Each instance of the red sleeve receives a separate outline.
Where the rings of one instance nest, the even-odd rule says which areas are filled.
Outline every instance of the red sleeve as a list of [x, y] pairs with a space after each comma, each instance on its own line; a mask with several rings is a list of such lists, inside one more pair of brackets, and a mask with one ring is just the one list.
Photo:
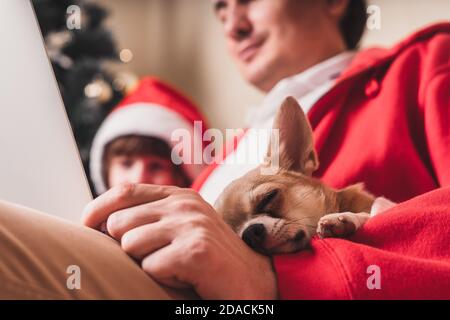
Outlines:
[[281, 255], [273, 257], [278, 280], [280, 299], [450, 299], [450, 251], [448, 247], [450, 240], [450, 188], [442, 188], [410, 200], [372, 218], [350, 240], [336, 239], [313, 239], [310, 250], [290, 255]]
[[440, 186], [450, 186], [450, 67], [441, 68], [428, 84], [426, 90], [425, 99], [424, 114], [425, 130], [429, 155], [437, 181]]

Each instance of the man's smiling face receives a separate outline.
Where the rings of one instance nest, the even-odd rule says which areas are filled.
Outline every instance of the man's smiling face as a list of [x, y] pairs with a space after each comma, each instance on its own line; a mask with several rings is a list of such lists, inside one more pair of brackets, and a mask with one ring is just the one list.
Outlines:
[[325, 0], [211, 0], [216, 15], [222, 24], [229, 52], [237, 64], [245, 79], [263, 91], [269, 91], [277, 82], [286, 77], [296, 74], [321, 61], [345, 49], [344, 45], [338, 45], [336, 41], [342, 41], [336, 24], [335, 11], [330, 11], [330, 7]]

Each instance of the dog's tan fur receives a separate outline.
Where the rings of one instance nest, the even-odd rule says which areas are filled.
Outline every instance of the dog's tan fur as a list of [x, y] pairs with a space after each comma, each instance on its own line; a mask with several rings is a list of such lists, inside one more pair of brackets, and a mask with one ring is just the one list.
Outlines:
[[[267, 162], [231, 183], [222, 193], [214, 205], [216, 209], [227, 223], [242, 237], [249, 226], [257, 224], [263, 225], [266, 231], [264, 237], [254, 249], [264, 254], [285, 253], [301, 250], [307, 246], [312, 236], [317, 233], [322, 237], [338, 236], [343, 237], [356, 231], [369, 217], [369, 212], [374, 200], [373, 196], [366, 192], [361, 183], [340, 190], [336, 190], [327, 186], [317, 179], [313, 178], [312, 174], [318, 167], [317, 153], [314, 149], [312, 130], [304, 113], [294, 98], [287, 98], [280, 108], [274, 121], [273, 129], [278, 129], [279, 137], [278, 150], [274, 150], [272, 142], [267, 153]], [[264, 174], [264, 169], [273, 168], [274, 158], [278, 157], [278, 167], [272, 175]]]

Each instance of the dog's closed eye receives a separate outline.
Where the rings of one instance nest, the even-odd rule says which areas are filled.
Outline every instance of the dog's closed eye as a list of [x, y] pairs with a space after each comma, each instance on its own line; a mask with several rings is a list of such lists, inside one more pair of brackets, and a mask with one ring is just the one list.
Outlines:
[[263, 195], [261, 200], [258, 203], [255, 209], [255, 211], [259, 213], [262, 212], [267, 212], [270, 204], [277, 196], [279, 192], [279, 190], [277, 189], [273, 189]]

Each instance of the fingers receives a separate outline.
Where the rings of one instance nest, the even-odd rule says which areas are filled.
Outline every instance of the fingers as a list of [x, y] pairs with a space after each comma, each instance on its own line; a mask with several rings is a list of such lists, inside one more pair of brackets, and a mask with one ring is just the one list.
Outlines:
[[125, 233], [134, 228], [159, 221], [163, 215], [162, 205], [166, 198], [161, 200], [133, 207], [134, 208], [123, 209], [113, 213], [107, 218], [106, 228], [109, 234], [119, 242]]
[[170, 227], [164, 222], [155, 222], [157, 223], [143, 225], [132, 229], [124, 234], [121, 240], [121, 247], [125, 252], [135, 258], [140, 260], [146, 256], [160, 249], [169, 245], [173, 239], [173, 233]]
[[181, 262], [181, 257], [180, 255], [183, 250], [178, 243], [173, 243], [172, 245], [164, 247], [150, 255], [149, 255], [142, 260], [141, 265], [142, 269], [154, 279], [161, 284], [174, 288], [189, 288], [193, 286], [192, 281], [184, 278], [183, 273], [184, 268]]
[[149, 185], [143, 184], [125, 184], [118, 187], [114, 187], [94, 200], [89, 203], [85, 208], [82, 219], [82, 223], [87, 226], [93, 228], [99, 228], [102, 222], [106, 221], [110, 214], [116, 211], [150, 202], [156, 201], [167, 197], [180, 188], [172, 186]]

